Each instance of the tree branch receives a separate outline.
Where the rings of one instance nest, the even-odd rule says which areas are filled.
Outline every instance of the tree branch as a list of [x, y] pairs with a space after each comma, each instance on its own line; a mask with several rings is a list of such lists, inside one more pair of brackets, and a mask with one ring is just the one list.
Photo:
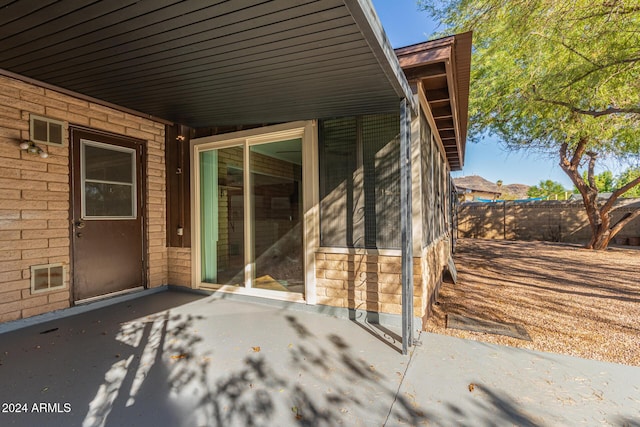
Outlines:
[[[615, 13], [617, 15], [625, 15], [634, 13], [640, 11], [640, 7], [630, 7], [626, 8], [616, 9], [610, 6], [612, 10], [606, 11], [600, 11], [587, 15], [583, 15], [573, 19], [570, 19], [570, 21], [581, 21], [592, 18], [608, 16]], [[609, 6], [605, 4], [604, 6]]]
[[589, 157], [588, 171], [587, 176], [588, 182], [590, 187], [597, 190], [597, 186], [595, 180], [595, 172], [594, 170], [597, 157], [597, 153], [593, 152], [594, 151], [590, 151], [586, 153]]
[[637, 210], [631, 213], [627, 216], [626, 216], [615, 224], [611, 229], [610, 233], [612, 236], [617, 234], [619, 232], [630, 222], [636, 218], [640, 216], [640, 209], [637, 209]]
[[530, 34], [535, 35], [560, 44], [568, 50], [581, 58], [587, 62], [597, 67], [601, 67], [601, 65], [595, 62], [588, 57], [567, 44], [562, 40], [554, 39], [543, 34], [538, 32], [533, 32]]
[[640, 107], [628, 108], [621, 108], [609, 107], [603, 110], [587, 110], [576, 107], [567, 102], [553, 100], [549, 100], [541, 97], [535, 97], [534, 100], [542, 102], [565, 107], [576, 113], [584, 115], [588, 115], [594, 117], [598, 117], [615, 114], [640, 114]]
[[628, 63], [634, 63], [640, 61], [640, 57], [633, 58], [628, 58], [602, 65], [598, 65], [598, 66], [588, 71], [582, 75], [574, 79], [566, 85], [561, 86], [561, 90], [569, 87], [581, 80], [596, 72], [601, 71], [607, 68], [617, 65]]
[[638, 177], [626, 184], [622, 187], [613, 192], [612, 194], [600, 210], [602, 212], [606, 212], [610, 210], [617, 199], [622, 195], [635, 186], [640, 184], [640, 175]]
[[581, 137], [577, 145], [570, 163], [573, 168], [577, 168], [585, 152], [587, 147], [587, 143], [588, 139], [585, 137]]

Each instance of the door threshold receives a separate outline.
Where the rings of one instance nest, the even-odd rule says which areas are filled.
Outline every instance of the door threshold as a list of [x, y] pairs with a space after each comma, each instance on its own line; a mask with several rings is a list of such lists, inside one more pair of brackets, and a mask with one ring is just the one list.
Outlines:
[[74, 301], [74, 305], [81, 305], [101, 300], [123, 295], [141, 291], [145, 289], [144, 286], [139, 286], [137, 287], [123, 290], [110, 293], [93, 297], [91, 297]]

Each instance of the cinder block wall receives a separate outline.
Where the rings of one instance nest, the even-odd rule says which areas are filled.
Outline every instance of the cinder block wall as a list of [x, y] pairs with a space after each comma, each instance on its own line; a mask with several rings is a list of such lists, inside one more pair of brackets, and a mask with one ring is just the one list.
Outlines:
[[191, 259], [192, 253], [191, 248], [186, 248], [168, 247], [168, 283], [172, 285], [182, 286], [190, 288], [192, 287], [191, 278]]
[[[394, 256], [357, 253], [335, 253], [331, 251], [326, 252], [321, 250], [316, 252], [316, 285], [317, 303], [331, 306], [395, 314], [402, 314], [401, 259], [400, 255]], [[413, 265], [414, 273], [414, 315], [420, 317], [424, 316], [422, 275], [422, 264], [420, 258], [415, 257]]]
[[[0, 322], [23, 318], [70, 306], [71, 267], [70, 260], [70, 200], [68, 124], [79, 125], [147, 141], [146, 185], [148, 190], [146, 195], [147, 217], [146, 223], [148, 255], [148, 285], [154, 287], [168, 282], [167, 250], [165, 240], [165, 202], [164, 125], [156, 122], [8, 77], [0, 76]], [[18, 146], [21, 141], [29, 139], [29, 113], [65, 121], [65, 147], [41, 146], [50, 155], [46, 159], [21, 151]], [[30, 266], [61, 262], [67, 270], [66, 287], [62, 290], [32, 295], [30, 288]]]
[[[554, 241], [578, 243], [585, 243], [591, 238], [591, 234], [585, 210], [581, 202], [549, 201], [539, 201], [522, 203], [467, 203], [460, 205], [458, 215], [458, 237], [497, 239]], [[618, 235], [629, 237], [640, 236], [640, 217], [629, 223]], [[629, 201], [619, 201], [614, 208], [612, 219], [614, 223], [626, 213], [638, 208], [626, 206]]]
[[447, 267], [451, 254], [451, 241], [448, 235], [444, 235], [422, 249], [421, 260], [422, 269], [421, 283], [423, 299], [421, 303], [424, 308], [421, 316], [423, 319], [423, 325], [426, 324], [427, 317], [432, 313], [432, 306], [436, 299], [442, 282], [443, 274]]

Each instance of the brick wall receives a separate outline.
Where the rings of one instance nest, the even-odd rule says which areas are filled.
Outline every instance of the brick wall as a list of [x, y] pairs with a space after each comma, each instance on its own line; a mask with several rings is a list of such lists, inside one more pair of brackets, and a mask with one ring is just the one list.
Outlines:
[[[367, 254], [347, 254], [324, 252], [320, 250], [316, 254], [316, 285], [317, 303], [332, 306], [395, 314], [402, 314], [401, 261], [401, 256], [387, 256]], [[423, 295], [423, 287], [421, 286], [422, 266], [420, 258], [414, 258], [414, 315], [420, 317], [424, 316]]]
[[442, 280], [442, 276], [447, 266], [451, 252], [451, 240], [445, 235], [442, 236], [423, 248], [420, 259], [422, 276], [420, 278], [421, 294], [422, 298], [421, 307], [424, 307], [421, 316], [425, 322], [431, 313], [433, 304], [437, 296]]
[[191, 248], [184, 248], [170, 247], [168, 250], [168, 283], [172, 285], [184, 286], [191, 288]]
[[[147, 232], [149, 287], [167, 283], [168, 275], [167, 253], [165, 241], [165, 197], [164, 125], [147, 119], [79, 99], [48, 89], [0, 75], [0, 323], [67, 307], [70, 303], [70, 245], [69, 216], [70, 202], [68, 124], [79, 125], [147, 141], [146, 183], [148, 191], [146, 196], [147, 216], [146, 228]], [[30, 113], [65, 121], [65, 147], [41, 146], [50, 155], [46, 159], [21, 151], [18, 146], [21, 141], [29, 139], [29, 117]], [[65, 290], [31, 294], [30, 286], [30, 266], [50, 263], [63, 263], [67, 272]]]
[[[458, 215], [458, 237], [521, 240], [535, 240], [583, 243], [589, 240], [591, 234], [585, 210], [581, 202], [551, 201], [539, 201], [522, 203], [509, 202], [503, 203], [468, 203], [460, 205]], [[638, 208], [638, 202], [634, 203], [634, 207], [626, 206], [630, 201], [619, 201], [614, 208], [612, 219], [614, 223], [625, 213]], [[640, 236], [640, 217], [629, 223], [618, 235], [630, 237]]]

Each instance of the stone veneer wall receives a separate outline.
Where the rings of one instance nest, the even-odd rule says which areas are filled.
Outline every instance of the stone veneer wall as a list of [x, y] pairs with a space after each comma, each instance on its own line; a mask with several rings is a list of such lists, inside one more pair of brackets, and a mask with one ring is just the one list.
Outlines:
[[[0, 322], [14, 320], [68, 307], [70, 303], [70, 219], [69, 215], [70, 205], [68, 127], [64, 129], [65, 147], [39, 145], [50, 155], [46, 159], [21, 151], [18, 146], [21, 141], [29, 138], [29, 117], [31, 113], [94, 129], [145, 140], [147, 144], [146, 185], [146, 239], [148, 251], [148, 285], [152, 287], [168, 283], [168, 261], [165, 234], [165, 183], [164, 124], [156, 122], [12, 78], [0, 76]], [[44, 293], [30, 294], [30, 266], [49, 263], [63, 263], [67, 272], [64, 289]]]

